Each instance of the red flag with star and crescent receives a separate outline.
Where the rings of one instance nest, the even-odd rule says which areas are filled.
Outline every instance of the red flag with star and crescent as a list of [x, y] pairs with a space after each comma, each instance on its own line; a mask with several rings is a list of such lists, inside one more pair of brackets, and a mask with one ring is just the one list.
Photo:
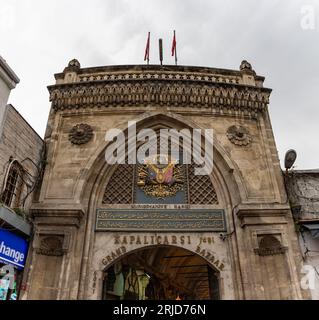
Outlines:
[[172, 56], [176, 55], [176, 35], [174, 30], [174, 34], [172, 44]]

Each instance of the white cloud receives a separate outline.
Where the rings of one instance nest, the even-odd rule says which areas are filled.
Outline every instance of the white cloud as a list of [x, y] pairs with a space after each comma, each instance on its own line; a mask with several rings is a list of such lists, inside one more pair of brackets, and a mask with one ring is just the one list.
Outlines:
[[85, 66], [116, 64], [142, 64], [147, 33], [151, 31], [151, 63], [158, 63], [157, 41], [161, 36], [164, 41], [164, 63], [173, 65], [174, 61], [170, 54], [170, 48], [173, 28], [177, 30], [179, 64], [196, 65], [237, 69], [242, 59], [250, 61], [258, 74], [266, 76], [265, 85], [273, 88], [270, 107], [271, 119], [281, 160], [287, 148], [294, 148], [298, 151], [297, 168], [318, 167], [319, 151], [319, 133], [318, 124], [319, 110], [317, 101], [319, 60], [319, 23], [315, 23], [316, 29], [304, 30], [300, 27], [302, 5], [313, 5], [315, 20], [319, 19], [319, 1], [311, 0], [306, 1], [246, 0], [235, 1], [225, 0], [212, 1], [208, 0], [157, 0], [93, 0], [89, 1], [63, 0], [50, 1], [30, 0], [23, 1], [13, 0], [4, 0], [1, 8], [10, 8], [10, 25], [0, 24], [1, 54], [20, 77], [21, 82], [12, 93], [10, 100], [38, 132], [43, 136], [50, 106], [46, 86], [54, 83], [53, 73], [61, 72], [70, 60], [75, 57]]

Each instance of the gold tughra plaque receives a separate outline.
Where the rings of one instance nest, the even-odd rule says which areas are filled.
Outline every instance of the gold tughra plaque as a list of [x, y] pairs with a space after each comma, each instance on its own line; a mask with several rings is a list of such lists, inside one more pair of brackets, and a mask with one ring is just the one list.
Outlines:
[[[179, 191], [183, 189], [184, 181], [182, 171], [182, 167], [176, 163], [176, 160], [170, 158], [169, 160], [167, 156], [157, 155], [155, 157], [147, 161], [143, 164], [139, 165], [138, 170], [138, 178], [137, 185], [146, 195], [160, 199], [173, 196]], [[165, 157], [166, 164], [161, 164], [160, 157]]]

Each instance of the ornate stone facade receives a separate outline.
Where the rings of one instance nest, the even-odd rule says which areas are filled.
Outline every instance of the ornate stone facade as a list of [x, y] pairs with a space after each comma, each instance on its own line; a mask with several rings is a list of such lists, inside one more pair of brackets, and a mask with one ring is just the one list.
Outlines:
[[[221, 299], [300, 299], [308, 297], [308, 293], [300, 289], [300, 275], [301, 259], [273, 136], [267, 108], [271, 90], [263, 87], [264, 78], [256, 74], [249, 63], [243, 62], [239, 70], [176, 66], [113, 66], [93, 68], [81, 68], [79, 62], [73, 61], [62, 73], [56, 74], [56, 84], [48, 87], [52, 104], [45, 138], [47, 149], [47, 164], [39, 196], [32, 209], [35, 228], [39, 238], [35, 239], [29, 264], [30, 272], [26, 280], [25, 299], [102, 299], [104, 274], [111, 274], [104, 286], [110, 290], [115, 288], [112, 267], [132, 252], [162, 247], [182, 248], [204, 260], [217, 275], [214, 279]], [[147, 182], [139, 181], [138, 168], [134, 165], [108, 165], [105, 161], [105, 150], [108, 144], [105, 140], [106, 130], [113, 128], [122, 129], [126, 134], [128, 121], [136, 121], [137, 128], [210, 129], [214, 129], [214, 166], [211, 174], [200, 178], [194, 176], [189, 165], [175, 175], [183, 177], [183, 185], [172, 194], [155, 197], [141, 188]], [[94, 139], [84, 144], [70, 144], [69, 133], [78, 123], [85, 123], [94, 129]], [[41, 239], [53, 234], [62, 238], [63, 255], [41, 255]], [[206, 228], [200, 229], [201, 219], [207, 219]], [[48, 268], [47, 276], [41, 276], [42, 268]], [[190, 220], [189, 226], [185, 229], [185, 220]], [[176, 231], [174, 224], [184, 227]], [[167, 230], [160, 229], [158, 225], [165, 225]]]
[[178, 67], [174, 70], [166, 70], [160, 67], [154, 66], [153, 70], [141, 67], [134, 71], [119, 67], [110, 67], [108, 71], [92, 75], [83, 73], [80, 69], [70, 83], [58, 84], [63, 81], [64, 74], [56, 74], [57, 85], [49, 86], [50, 98], [54, 110], [86, 108], [100, 108], [128, 106], [145, 107], [149, 105], [170, 106], [181, 108], [185, 107], [206, 108], [215, 114], [235, 116], [239, 115], [256, 118], [258, 113], [264, 111], [269, 101], [270, 90], [259, 85], [263, 82], [263, 77], [255, 77], [253, 83], [257, 85], [252, 87], [244, 83], [245, 77], [239, 72], [231, 71], [229, 75], [225, 74], [215, 75], [214, 69], [190, 68], [188, 72]]

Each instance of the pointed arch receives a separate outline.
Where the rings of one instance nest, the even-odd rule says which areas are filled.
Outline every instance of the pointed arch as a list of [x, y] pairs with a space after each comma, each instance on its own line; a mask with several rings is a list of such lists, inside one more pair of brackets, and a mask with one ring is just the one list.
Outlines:
[[[213, 169], [211, 176], [215, 186], [220, 190], [222, 190], [224, 203], [231, 203], [235, 204], [239, 202], [239, 197], [243, 202], [247, 197], [247, 192], [245, 189], [242, 176], [237, 166], [219, 142], [214, 135], [214, 146]], [[76, 187], [76, 194], [80, 195], [78, 201], [82, 200], [84, 207], [89, 201], [89, 196], [92, 192], [94, 186], [107, 171], [112, 169], [106, 164], [104, 152], [108, 144], [107, 142], [97, 147], [95, 151], [88, 160], [80, 174]], [[161, 126], [166, 128], [185, 129], [204, 129], [196, 123], [180, 115], [174, 114], [169, 112], [164, 114], [160, 112], [147, 112], [140, 115], [135, 119], [137, 131], [143, 128], [153, 128]], [[122, 122], [117, 127], [127, 133], [127, 122]], [[130, 145], [130, 140], [125, 142]]]

